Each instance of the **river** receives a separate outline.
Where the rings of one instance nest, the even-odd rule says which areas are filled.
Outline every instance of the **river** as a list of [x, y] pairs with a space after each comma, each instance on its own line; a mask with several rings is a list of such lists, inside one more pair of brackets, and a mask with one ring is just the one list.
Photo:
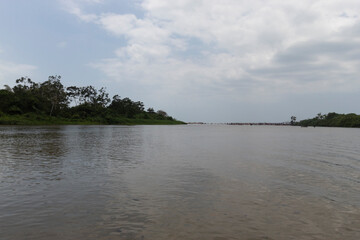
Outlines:
[[360, 129], [330, 128], [305, 128], [285, 126], [180, 125], [176, 126], [0, 126], [0, 240], [95, 239], [149, 239], [153, 240], [184, 239], [210, 240], [237, 239], [360, 239]]

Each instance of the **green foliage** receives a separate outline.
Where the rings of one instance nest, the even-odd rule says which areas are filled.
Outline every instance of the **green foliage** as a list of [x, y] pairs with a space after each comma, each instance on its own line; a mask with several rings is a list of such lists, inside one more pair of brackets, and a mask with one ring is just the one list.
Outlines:
[[322, 116], [320, 112], [317, 116], [311, 119], [308, 119], [300, 121], [298, 125], [303, 126], [314, 126], [335, 127], [360, 127], [360, 115], [357, 115], [353, 113], [347, 114], [339, 114], [334, 112], [323, 115]]
[[133, 102], [131, 99], [127, 98], [121, 99], [120, 95], [115, 95], [109, 107], [115, 115], [124, 115], [128, 117], [129, 118], [134, 118], [135, 115], [144, 112], [144, 104], [141, 102]]
[[291, 116], [291, 120], [290, 123], [291, 125], [295, 125], [296, 123], [296, 117], [295, 116]]
[[40, 92], [41, 96], [51, 103], [50, 105], [50, 109], [47, 109], [49, 113], [50, 117], [54, 112], [56, 113], [61, 109], [67, 106], [68, 101], [66, 92], [65, 91], [64, 87], [60, 81], [61, 80], [61, 76], [49, 76], [48, 81], [44, 81], [46, 82], [40, 84]]
[[8, 113], [15, 115], [16, 114], [22, 114], [22, 110], [17, 106], [14, 105], [9, 108]]
[[0, 124], [100, 124], [183, 124], [183, 122], [178, 121], [167, 115], [165, 111], [160, 110], [156, 112], [152, 107], [145, 111], [143, 102], [137, 101], [133, 101], [129, 98], [122, 98], [118, 95], [114, 96], [111, 101], [105, 87], [98, 90], [92, 86], [88, 86], [82, 87], [72, 86], [65, 88], [61, 82], [61, 76], [49, 76], [47, 81], [40, 83], [36, 83], [27, 77], [23, 77], [16, 80], [16, 85], [12, 88], [6, 85], [4, 89], [0, 89]]
[[163, 117], [167, 117], [168, 116], [166, 112], [162, 110], [158, 110], [157, 113], [159, 115]]

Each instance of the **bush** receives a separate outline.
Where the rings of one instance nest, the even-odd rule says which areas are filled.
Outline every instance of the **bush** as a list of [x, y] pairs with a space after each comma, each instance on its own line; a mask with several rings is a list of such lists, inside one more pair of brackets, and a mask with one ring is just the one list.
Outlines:
[[9, 113], [13, 115], [22, 114], [22, 110], [18, 107], [14, 105], [9, 108]]

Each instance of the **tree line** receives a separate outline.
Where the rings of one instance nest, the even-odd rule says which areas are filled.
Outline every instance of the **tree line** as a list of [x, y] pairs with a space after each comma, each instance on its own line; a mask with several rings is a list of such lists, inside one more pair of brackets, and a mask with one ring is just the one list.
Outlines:
[[[306, 127], [307, 126], [313, 126], [334, 127], [350, 127], [359, 128], [360, 126], [360, 115], [355, 114], [355, 113], [344, 114], [340, 114], [333, 112], [329, 112], [331, 113], [325, 114], [318, 113], [315, 117], [310, 119], [302, 120], [296, 123], [294, 121], [293, 125], [298, 125]], [[296, 117], [295, 120], [296, 122]]]
[[49, 76], [47, 81], [37, 83], [33, 81], [28, 77], [22, 77], [16, 80], [16, 85], [12, 88], [7, 85], [4, 86], [4, 89], [0, 89], [0, 117], [2, 114], [11, 115], [21, 115], [28, 114], [45, 115], [53, 117], [60, 117], [70, 119], [99, 119], [108, 123], [116, 123], [119, 118], [139, 119], [174, 120], [171, 116], [168, 116], [166, 112], [162, 110], [155, 111], [152, 107], [145, 110], [143, 101], [134, 101], [127, 97], [123, 98], [117, 95], [110, 98], [104, 87], [97, 89], [93, 86], [84, 86], [80, 87], [74, 86], [65, 87], [61, 82], [61, 76], [56, 75], [54, 76]]

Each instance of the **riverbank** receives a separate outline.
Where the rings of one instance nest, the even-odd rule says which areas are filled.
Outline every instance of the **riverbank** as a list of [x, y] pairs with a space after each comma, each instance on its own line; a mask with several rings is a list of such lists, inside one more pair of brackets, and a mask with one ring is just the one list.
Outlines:
[[358, 115], [354, 113], [344, 114], [340, 114], [333, 112], [331, 113], [325, 114], [323, 115], [320, 113], [315, 117], [311, 119], [301, 120], [300, 122], [296, 123], [296, 125], [304, 127], [310, 126], [333, 127], [339, 127], [356, 128], [360, 128], [360, 115]]
[[30, 114], [16, 115], [4, 115], [4, 114], [0, 116], [0, 125], [166, 125], [187, 124], [184, 122], [176, 120], [162, 119], [149, 119], [137, 118], [115, 117], [96, 117], [84, 119], [71, 119], [60, 117], [55, 117], [51, 116]]

